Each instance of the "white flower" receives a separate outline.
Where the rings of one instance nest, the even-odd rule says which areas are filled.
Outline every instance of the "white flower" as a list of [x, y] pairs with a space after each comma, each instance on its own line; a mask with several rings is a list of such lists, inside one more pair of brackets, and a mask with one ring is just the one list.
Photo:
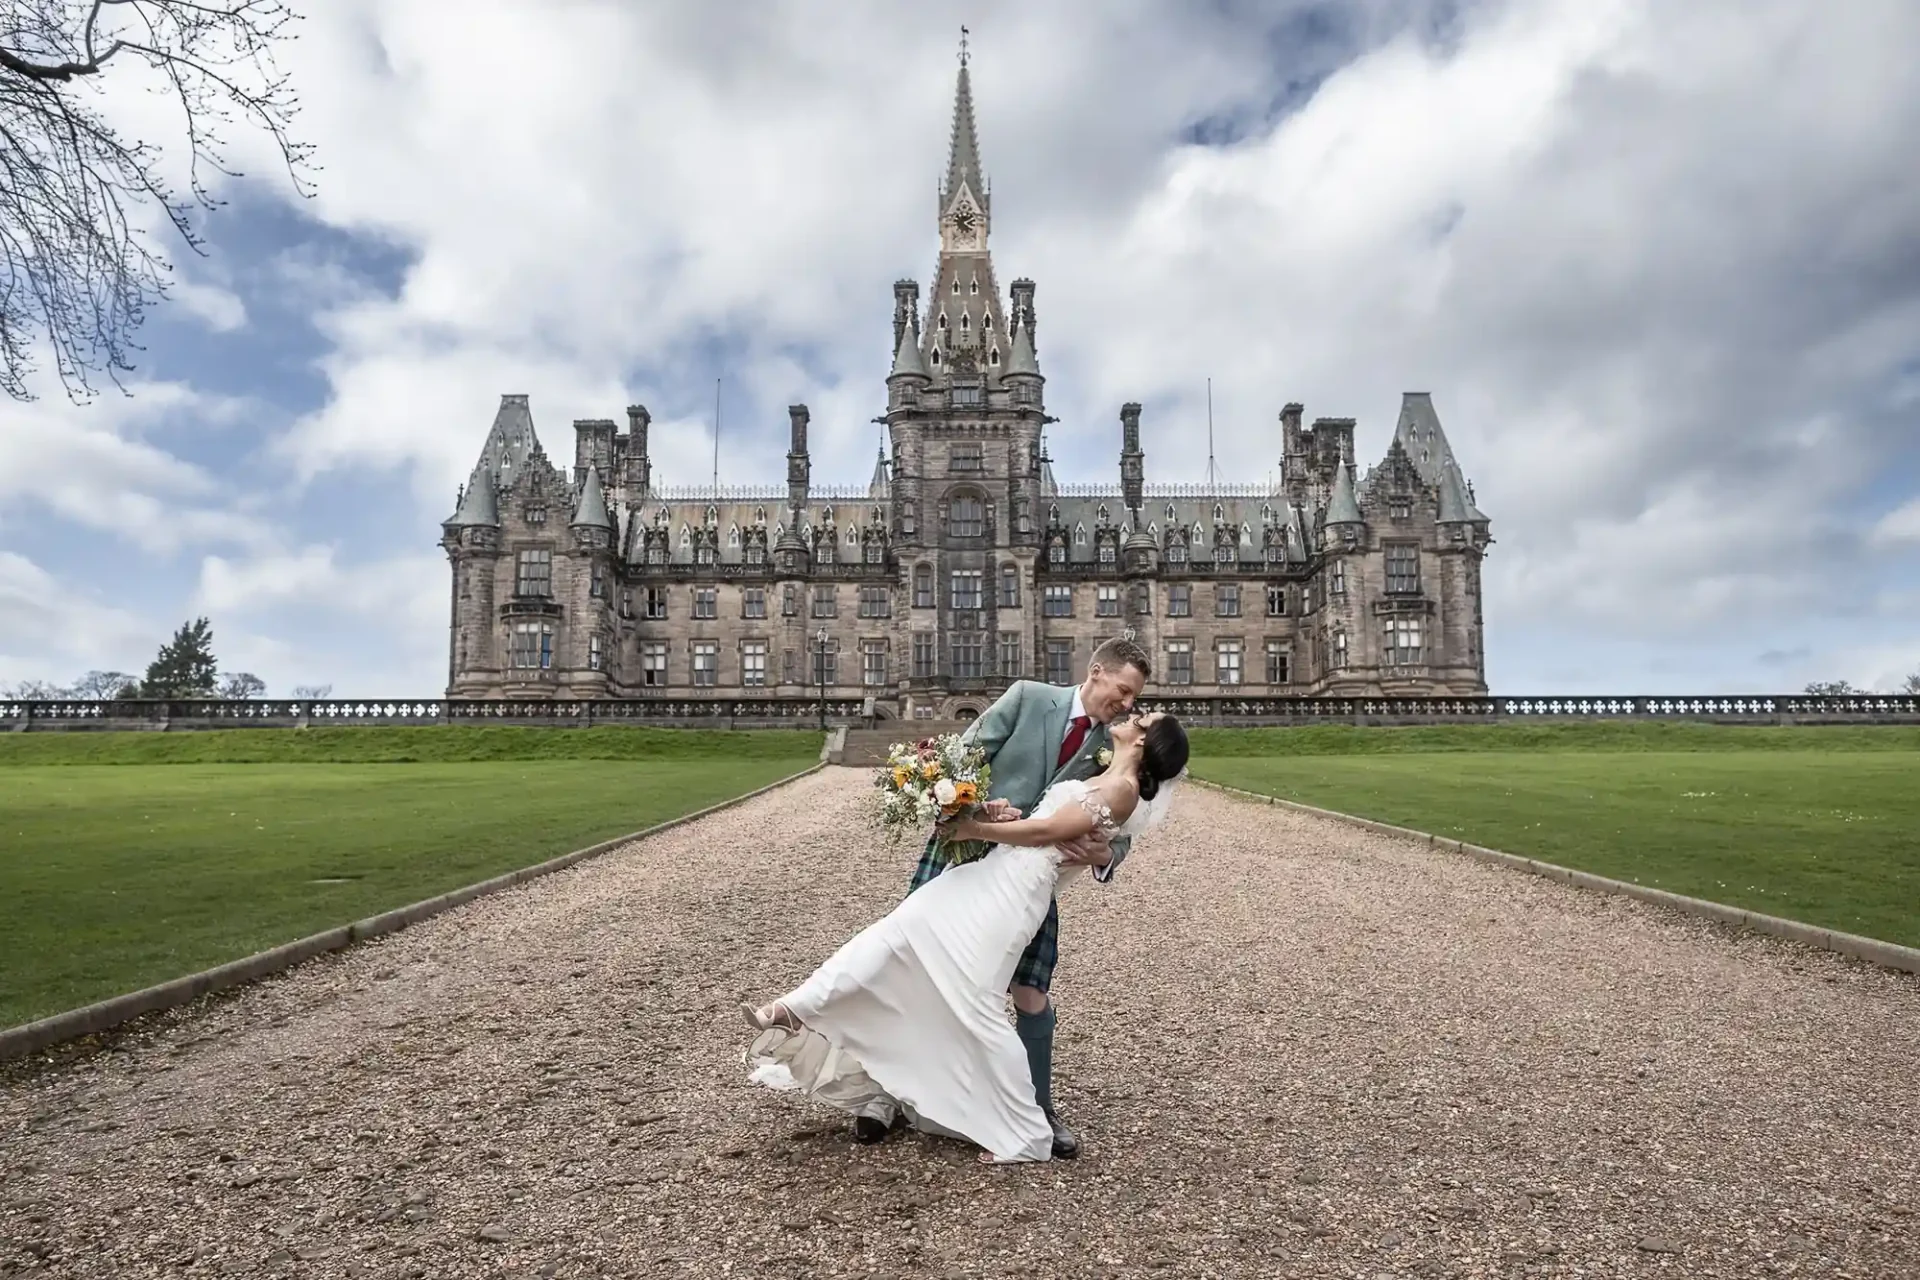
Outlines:
[[1107, 767], [1112, 763], [1113, 753], [1111, 749], [1102, 747], [1095, 754], [1096, 764], [1102, 768]]
[[943, 807], [950, 805], [954, 802], [957, 794], [956, 786], [950, 779], [942, 778], [934, 786], [934, 797], [937, 803]]

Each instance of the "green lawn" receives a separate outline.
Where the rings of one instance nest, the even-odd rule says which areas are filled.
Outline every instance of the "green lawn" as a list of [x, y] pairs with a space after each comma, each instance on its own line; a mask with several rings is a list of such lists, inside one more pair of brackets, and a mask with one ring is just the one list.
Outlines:
[[[1335, 754], [1326, 741], [1289, 744], [1286, 730], [1196, 735], [1193, 774], [1231, 786], [1405, 826], [1628, 881], [1911, 946], [1920, 946], [1920, 732], [1903, 728], [1782, 729], [1623, 725], [1614, 742], [1550, 732], [1516, 750], [1492, 728], [1332, 731], [1340, 733], [1430, 735], [1429, 743], [1366, 737], [1364, 754]], [[1678, 736], [1630, 731], [1688, 729]]]
[[[477, 881], [716, 803], [807, 767], [819, 754], [817, 734], [675, 734], [656, 731], [480, 730], [409, 729], [171, 734], [14, 735], [0, 739], [0, 1026], [12, 1025], [172, 978]], [[434, 763], [130, 763], [168, 754], [321, 759], [355, 754], [457, 759]], [[519, 735], [523, 751], [596, 753], [613, 758], [497, 759]], [[15, 763], [26, 759], [115, 759], [116, 765]]]

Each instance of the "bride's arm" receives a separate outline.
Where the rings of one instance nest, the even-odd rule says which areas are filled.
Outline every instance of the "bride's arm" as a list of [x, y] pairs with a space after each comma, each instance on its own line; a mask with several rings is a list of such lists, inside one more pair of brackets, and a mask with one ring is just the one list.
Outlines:
[[1081, 804], [1064, 804], [1045, 817], [995, 822], [982, 822], [966, 817], [953, 824], [952, 837], [959, 840], [980, 840], [984, 842], [1044, 848], [1091, 833], [1095, 824], [1092, 814]]

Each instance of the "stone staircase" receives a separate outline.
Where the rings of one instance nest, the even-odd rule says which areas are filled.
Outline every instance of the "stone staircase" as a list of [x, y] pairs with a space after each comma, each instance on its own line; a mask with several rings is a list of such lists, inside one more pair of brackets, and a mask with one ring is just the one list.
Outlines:
[[966, 721], [903, 720], [882, 722], [875, 728], [848, 727], [840, 750], [829, 763], [860, 767], [875, 767], [885, 762], [890, 747], [895, 743], [913, 741], [926, 737], [959, 732], [967, 727]]

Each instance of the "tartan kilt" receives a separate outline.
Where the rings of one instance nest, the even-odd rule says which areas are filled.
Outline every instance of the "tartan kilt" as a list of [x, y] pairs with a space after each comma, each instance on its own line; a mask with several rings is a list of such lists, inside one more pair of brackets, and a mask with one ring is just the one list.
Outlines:
[[[1059, 916], [1056, 901], [1051, 902], [1045, 919], [1021, 956], [1011, 980], [1013, 984], [1033, 987], [1048, 992], [1057, 961]], [[940, 874], [947, 864], [936, 856], [934, 841], [928, 841], [908, 889], [910, 894]]]

